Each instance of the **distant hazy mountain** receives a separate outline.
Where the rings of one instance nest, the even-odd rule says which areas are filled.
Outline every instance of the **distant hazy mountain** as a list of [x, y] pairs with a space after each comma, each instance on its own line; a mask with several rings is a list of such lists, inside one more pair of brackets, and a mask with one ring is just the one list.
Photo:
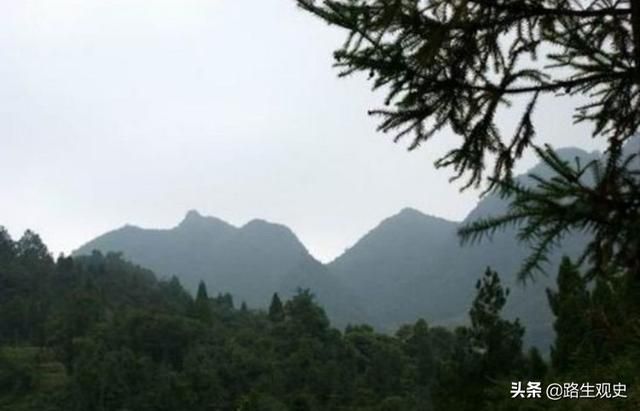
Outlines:
[[[552, 338], [552, 318], [546, 299], [545, 288], [555, 286], [555, 271], [562, 254], [577, 255], [585, 241], [577, 237], [568, 239], [562, 250], [552, 256], [549, 265], [549, 277], [538, 276], [535, 281], [524, 284], [517, 282], [516, 275], [523, 261], [529, 254], [528, 247], [517, 243], [513, 229], [497, 234], [492, 241], [461, 247], [456, 232], [461, 224], [425, 215], [415, 210], [405, 209], [397, 215], [385, 220], [329, 265], [329, 269], [355, 291], [378, 327], [390, 330], [421, 316], [432, 323], [449, 325], [465, 323], [468, 317], [467, 313], [475, 293], [475, 284], [488, 266], [498, 271], [504, 284], [512, 290], [506, 310], [507, 317], [520, 317], [527, 327], [527, 341], [546, 348]], [[500, 214], [507, 210], [507, 203], [496, 195], [487, 195], [462, 223], [467, 223], [480, 217]], [[599, 153], [587, 153], [578, 149], [560, 149], [557, 154], [571, 162], [577, 157], [584, 161], [597, 158]], [[538, 165], [529, 172], [548, 177], [550, 171], [543, 165]], [[521, 180], [526, 182], [528, 177], [522, 175]]]
[[[190, 211], [177, 227], [166, 230], [143, 229], [129, 225], [101, 236], [79, 248], [74, 254], [90, 254], [93, 250], [122, 252], [125, 257], [164, 276], [176, 275], [188, 289], [194, 290], [200, 280], [206, 281], [210, 294], [230, 292], [238, 303], [245, 300], [252, 307], [267, 307], [274, 292], [281, 291], [291, 294], [298, 288], [311, 288], [318, 296], [319, 301], [328, 306], [328, 310], [334, 319], [350, 318], [366, 320], [355, 301], [331, 274], [311, 256], [295, 235], [287, 227], [255, 219], [239, 229], [217, 218], [201, 216], [197, 211]], [[345, 303], [338, 300], [344, 297]]]
[[[315, 260], [292, 232], [285, 226], [255, 220], [239, 228], [212, 217], [204, 217], [192, 210], [177, 227], [167, 230], [151, 230], [127, 226], [99, 237], [77, 250], [75, 254], [86, 254], [95, 249], [103, 251], [120, 251], [130, 260], [166, 276], [177, 275], [187, 287], [193, 290], [200, 279], [205, 280], [211, 293], [231, 292], [237, 302], [243, 300], [253, 307], [266, 307], [273, 292], [277, 291], [287, 298], [299, 288], [311, 288], [336, 325], [367, 322], [381, 329], [391, 331], [401, 324], [424, 318], [435, 324], [451, 325], [464, 323], [475, 292], [475, 284], [488, 266], [498, 271], [504, 284], [512, 290], [506, 311], [507, 317], [520, 317], [527, 328], [526, 341], [546, 349], [552, 340], [552, 317], [547, 304], [545, 288], [554, 287], [557, 265], [562, 255], [577, 256], [586, 241], [578, 235], [567, 239], [560, 250], [551, 256], [548, 266], [548, 276], [537, 276], [534, 282], [523, 284], [517, 281], [516, 275], [523, 261], [529, 254], [528, 248], [516, 241], [514, 229], [499, 233], [489, 242], [461, 247], [456, 232], [460, 225], [484, 216], [501, 214], [507, 209], [507, 202], [494, 195], [485, 196], [461, 224], [427, 215], [412, 209], [406, 209], [382, 222], [327, 266]], [[558, 154], [570, 162], [579, 157], [583, 163], [601, 155], [570, 148], [558, 150]], [[519, 179], [526, 183], [530, 173], [549, 177], [550, 171], [541, 163]], [[640, 137], [627, 146], [627, 152], [639, 150]]]
[[[339, 257], [328, 265], [329, 269], [356, 293], [378, 327], [391, 328], [402, 323], [415, 320], [417, 315], [433, 318], [442, 318], [442, 313], [438, 303], [439, 298], [450, 298], [440, 294], [440, 283], [449, 281], [448, 274], [435, 270], [452, 250], [448, 249], [455, 240], [457, 224], [443, 219], [425, 215], [413, 209], [404, 209], [398, 214], [385, 220]], [[420, 292], [414, 288], [417, 283], [421, 286]]]

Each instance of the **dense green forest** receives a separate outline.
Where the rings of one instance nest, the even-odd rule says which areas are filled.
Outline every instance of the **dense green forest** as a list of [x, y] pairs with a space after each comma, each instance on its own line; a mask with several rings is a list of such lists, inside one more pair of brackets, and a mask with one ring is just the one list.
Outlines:
[[[384, 270], [380, 244], [398, 242], [394, 229], [385, 242], [370, 234], [364, 244], [327, 268], [313, 262], [290, 231], [257, 220], [237, 230], [221, 221], [209, 221], [224, 241], [209, 243], [204, 256], [220, 255], [248, 262], [239, 251], [248, 250], [264, 258], [240, 267], [263, 281], [226, 272], [228, 282], [242, 278], [248, 292], [238, 301], [218, 284], [199, 277], [212, 269], [206, 263], [189, 270], [185, 288], [177, 277], [162, 278], [115, 252], [53, 257], [38, 235], [29, 230], [16, 241], [0, 226], [0, 411], [142, 411], [149, 410], [434, 411], [640, 410], [640, 185], [640, 0], [323, 0], [295, 0], [301, 9], [342, 31], [345, 40], [333, 55], [342, 77], [365, 73], [374, 89], [385, 92], [384, 107], [369, 111], [380, 120], [379, 131], [394, 134], [394, 141], [408, 141], [412, 151], [438, 135], [456, 136], [447, 152], [438, 156], [434, 166], [450, 170], [463, 189], [480, 188], [500, 205], [498, 214], [476, 213], [460, 227], [431, 219], [429, 227], [399, 246], [413, 249]], [[341, 278], [351, 274], [356, 297], [370, 279], [379, 280], [360, 308], [348, 293], [332, 296], [356, 318], [373, 305], [381, 308], [382, 323], [395, 324], [397, 306], [426, 299], [414, 281], [401, 282], [387, 272], [412, 271], [422, 281], [425, 233], [467, 243], [494, 240], [465, 259], [436, 247], [436, 258], [460, 271], [454, 280], [443, 267], [443, 282], [430, 288], [444, 301], [454, 297], [444, 283], [468, 277], [475, 286], [463, 326], [445, 328], [421, 319], [384, 334], [359, 321], [337, 329], [310, 288], [300, 288], [295, 294], [271, 293], [287, 256], [287, 278], [322, 279], [323, 290], [335, 290]], [[567, 158], [537, 136], [538, 106], [553, 109], [558, 97], [573, 101], [573, 122], [587, 126], [606, 150], [595, 159]], [[527, 311], [552, 316], [553, 342], [548, 353], [524, 345], [525, 325], [504, 310], [510, 298], [524, 299]], [[551, 269], [557, 272], [555, 284], [544, 283], [546, 301], [511, 292], [505, 283], [539, 281]], [[193, 228], [202, 235], [200, 217], [193, 214], [170, 236], [151, 236], [173, 253]], [[509, 252], [509, 270], [474, 258], [503, 244], [506, 237], [527, 253]], [[535, 153], [550, 173], [533, 173], [530, 185], [514, 175], [526, 153]], [[131, 245], [150, 233], [130, 227], [117, 235]], [[388, 296], [386, 284], [402, 285], [407, 292]], [[304, 261], [314, 265], [311, 273], [295, 272]], [[414, 229], [415, 214], [410, 211], [407, 225]], [[340, 273], [327, 283], [327, 269]], [[433, 300], [421, 307], [444, 305]], [[542, 315], [529, 323], [547, 321]]]
[[[203, 282], [194, 299], [175, 278], [159, 281], [152, 272], [124, 261], [117, 253], [74, 258], [61, 256], [55, 262], [37, 234], [28, 231], [15, 242], [4, 229], [0, 232], [0, 410], [385, 410], [576, 409], [637, 409], [637, 398], [552, 403], [544, 399], [510, 399], [512, 381], [606, 381], [628, 383], [628, 394], [638, 384], [639, 336], [637, 321], [630, 323], [621, 308], [619, 289], [600, 285], [586, 289], [575, 266], [567, 258], [560, 267], [558, 292], [548, 292], [558, 336], [548, 362], [534, 349], [523, 353], [522, 338], [524, 330], [518, 321], [503, 320], [501, 313], [509, 294], [494, 271], [480, 268], [476, 297], [469, 311], [470, 325], [452, 330], [430, 326], [423, 320], [401, 327], [393, 336], [376, 333], [369, 325], [350, 325], [343, 331], [334, 329], [309, 290], [301, 290], [287, 302], [274, 295], [268, 311], [254, 310], [242, 303], [238, 307], [229, 294], [210, 297]], [[597, 322], [606, 317], [606, 326]]]

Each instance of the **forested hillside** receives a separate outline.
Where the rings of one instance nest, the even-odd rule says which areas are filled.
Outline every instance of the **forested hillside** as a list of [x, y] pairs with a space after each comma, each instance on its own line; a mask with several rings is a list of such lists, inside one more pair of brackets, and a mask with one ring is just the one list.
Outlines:
[[[51, 258], [38, 236], [29, 231], [17, 242], [0, 229], [0, 409], [10, 411], [232, 410], [315, 411], [477, 410], [477, 404], [489, 401], [495, 409], [515, 409], [526, 402], [508, 397], [511, 381], [590, 377], [583, 367], [595, 359], [615, 357], [602, 369], [635, 388], [639, 350], [622, 350], [607, 339], [592, 339], [586, 349], [580, 311], [568, 310], [567, 304], [589, 304], [591, 293], [564, 286], [575, 280], [575, 267], [567, 260], [561, 270], [560, 293], [550, 295], [558, 334], [550, 366], [536, 351], [522, 352], [523, 327], [516, 321], [504, 320], [501, 313], [509, 296], [496, 273], [488, 269], [477, 282], [476, 295], [468, 312], [470, 325], [452, 330], [430, 326], [424, 319], [401, 327], [394, 335], [378, 334], [368, 325], [353, 325], [342, 332], [332, 327], [322, 307], [317, 304], [309, 290], [300, 290], [290, 299], [284, 301], [275, 293], [266, 311], [248, 309], [243, 303], [238, 307], [231, 295], [209, 296], [204, 282], [199, 285], [195, 298], [185, 291], [176, 278], [159, 282], [151, 271], [127, 263], [117, 254]], [[638, 406], [636, 399], [624, 402], [614, 401], [592, 403], [583, 410], [631, 410]], [[552, 402], [541, 399], [527, 402], [528, 410], [555, 409]], [[579, 358], [574, 356], [576, 338], [583, 339]]]

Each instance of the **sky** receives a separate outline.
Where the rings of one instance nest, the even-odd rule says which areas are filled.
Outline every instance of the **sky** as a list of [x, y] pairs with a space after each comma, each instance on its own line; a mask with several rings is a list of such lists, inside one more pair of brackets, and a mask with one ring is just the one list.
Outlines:
[[[321, 262], [333, 259], [381, 221], [407, 207], [451, 220], [462, 220], [478, 201], [478, 191], [459, 192], [460, 184], [450, 184], [451, 171], [434, 169], [433, 162], [457, 140], [446, 129], [421, 149], [408, 153], [406, 144], [394, 144], [391, 136], [376, 132], [377, 119], [366, 116], [368, 109], [379, 107], [383, 96], [373, 92], [365, 77], [339, 79], [332, 65], [332, 51], [341, 45], [344, 34], [296, 8], [294, 0], [2, 0], [0, 4], [0, 222], [16, 239], [27, 227], [39, 233], [54, 254], [68, 253], [101, 233], [129, 224], [147, 228], [169, 228], [178, 224], [190, 208], [240, 226], [257, 217], [289, 226]], [[543, 100], [537, 113], [539, 142], [549, 141], [558, 146], [576, 145], [591, 150], [599, 147], [584, 126], [571, 126], [571, 102]], [[515, 114], [502, 116], [498, 121], [506, 128], [516, 120]], [[522, 172], [535, 163], [530, 155], [519, 166]]]

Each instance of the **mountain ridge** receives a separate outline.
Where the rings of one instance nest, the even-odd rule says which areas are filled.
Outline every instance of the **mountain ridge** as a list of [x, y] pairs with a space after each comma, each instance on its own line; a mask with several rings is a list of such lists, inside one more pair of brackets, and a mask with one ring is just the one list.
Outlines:
[[[475, 293], [475, 282], [489, 265], [499, 273], [505, 286], [512, 289], [505, 315], [521, 318], [527, 328], [527, 342], [546, 349], [552, 335], [552, 317], [546, 301], [546, 289], [555, 287], [555, 266], [563, 254], [575, 257], [585, 240], [576, 235], [568, 240], [565, 248], [553, 254], [549, 263], [550, 275], [524, 287], [517, 280], [516, 273], [530, 250], [515, 240], [515, 231], [511, 229], [496, 234], [492, 241], [461, 248], [457, 232], [460, 226], [476, 218], [499, 214], [506, 210], [507, 202], [495, 194], [488, 194], [480, 199], [475, 208], [461, 221], [452, 221], [408, 207], [384, 219], [329, 263], [323, 264], [314, 257], [288, 226], [254, 218], [239, 228], [216, 217], [204, 216], [195, 210], [190, 210], [175, 228], [163, 230], [144, 229], [129, 225], [107, 233], [84, 245], [76, 253], [87, 253], [93, 247], [107, 251], [124, 251], [104, 249], [117, 245], [133, 256], [132, 261], [165, 275], [178, 274], [192, 291], [199, 279], [205, 279], [211, 291], [229, 292], [256, 307], [265, 308], [271, 293], [277, 292], [290, 296], [297, 287], [313, 289], [335, 323], [342, 326], [351, 323], [368, 322], [380, 329], [390, 331], [402, 324], [424, 318], [431, 323], [442, 325], [456, 325], [466, 321], [468, 308]], [[557, 150], [558, 155], [570, 162], [576, 157], [588, 162], [602, 154], [576, 148], [566, 148]], [[517, 178], [527, 184], [529, 174], [549, 176], [548, 167], [539, 163]], [[168, 249], [166, 253], [153, 251], [154, 247]], [[191, 264], [173, 264], [182, 258]]]

